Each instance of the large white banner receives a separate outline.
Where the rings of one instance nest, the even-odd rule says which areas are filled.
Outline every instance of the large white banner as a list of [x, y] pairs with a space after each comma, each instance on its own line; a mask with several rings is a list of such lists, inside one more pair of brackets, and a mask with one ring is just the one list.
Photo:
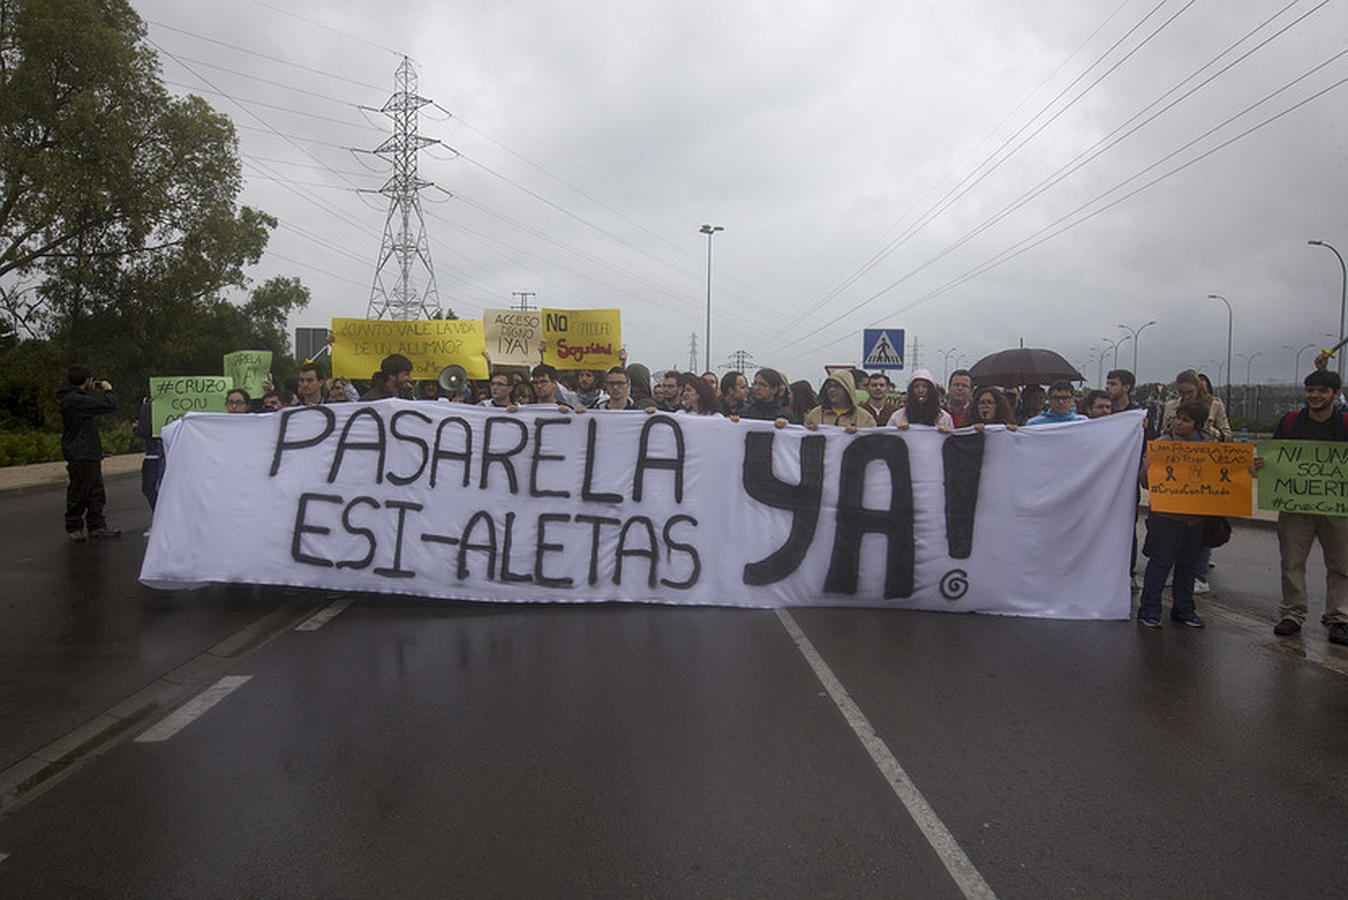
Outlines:
[[600, 602], [621, 601], [761, 607], [835, 605], [995, 613], [1061, 618], [1120, 619], [1130, 616], [1129, 564], [1141, 439], [1140, 411], [1072, 424], [942, 434], [931, 428], [814, 431], [712, 417], [597, 411], [576, 415], [536, 406], [510, 414], [456, 404], [386, 400], [371, 404], [340, 404], [257, 415], [190, 414], [165, 430], [168, 462], [140, 580], [151, 587], [182, 588], [213, 582], [248, 582], [486, 601]]

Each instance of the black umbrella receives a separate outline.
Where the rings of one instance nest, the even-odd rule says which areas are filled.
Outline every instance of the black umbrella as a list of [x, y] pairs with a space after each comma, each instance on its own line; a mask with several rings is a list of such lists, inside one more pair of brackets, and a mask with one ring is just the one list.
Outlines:
[[1055, 351], [1041, 348], [1012, 348], [991, 354], [978, 361], [971, 369], [972, 380], [979, 385], [1005, 385], [1046, 384], [1058, 380], [1083, 381], [1084, 377], [1065, 359]]

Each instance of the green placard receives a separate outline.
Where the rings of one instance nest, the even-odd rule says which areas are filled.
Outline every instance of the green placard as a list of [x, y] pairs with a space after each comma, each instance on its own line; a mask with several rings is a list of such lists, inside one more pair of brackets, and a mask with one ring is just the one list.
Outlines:
[[1263, 509], [1312, 514], [1343, 516], [1348, 515], [1348, 442], [1332, 442], [1289, 440], [1265, 440], [1258, 443], [1258, 452], [1265, 464], [1258, 474], [1258, 507]]
[[223, 355], [223, 374], [232, 381], [232, 387], [246, 390], [251, 398], [260, 398], [265, 391], [264, 384], [270, 372], [272, 360], [272, 350], [240, 350]]
[[211, 412], [226, 412], [226, 397], [232, 386], [230, 379], [222, 375], [208, 376], [184, 376], [150, 377], [149, 382], [152, 403], [153, 435], [159, 437], [164, 426], [188, 412], [194, 411]]

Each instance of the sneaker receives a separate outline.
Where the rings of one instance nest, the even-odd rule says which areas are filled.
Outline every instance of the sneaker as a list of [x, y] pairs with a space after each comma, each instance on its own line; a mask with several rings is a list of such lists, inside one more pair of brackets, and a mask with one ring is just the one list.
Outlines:
[[1329, 626], [1329, 638], [1330, 643], [1342, 645], [1348, 645], [1348, 623], [1336, 622]]
[[1156, 629], [1160, 629], [1163, 627], [1159, 617], [1143, 617], [1139, 616], [1137, 620], [1139, 625], [1146, 628]]
[[1205, 594], [1210, 592], [1210, 586], [1208, 581], [1204, 580], [1195, 580], [1193, 588], [1193, 594]]
[[1282, 618], [1275, 626], [1273, 630], [1274, 634], [1278, 636], [1288, 636], [1296, 634], [1301, 631], [1301, 624], [1292, 618]]
[[1196, 613], [1189, 613], [1186, 615], [1178, 615], [1172, 614], [1171, 619], [1192, 628], [1203, 628], [1205, 623]]
[[77, 531], [68, 531], [67, 534], [68, 539], [72, 542], [85, 542], [86, 538], [85, 532], [82, 529]]
[[94, 539], [117, 538], [121, 536], [121, 531], [116, 529], [110, 529], [106, 528], [92, 529], [89, 533], [89, 537]]

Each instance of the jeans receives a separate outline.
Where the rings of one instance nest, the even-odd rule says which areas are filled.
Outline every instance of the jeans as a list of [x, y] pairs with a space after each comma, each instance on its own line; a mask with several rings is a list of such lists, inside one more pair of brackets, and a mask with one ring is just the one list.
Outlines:
[[156, 505], [160, 482], [162, 478], [162, 457], [152, 457], [147, 455], [142, 462], [141, 475], [141, 490], [153, 512]]
[[1152, 511], [1147, 516], [1148, 545], [1151, 551], [1144, 577], [1144, 584], [1139, 601], [1138, 618], [1161, 618], [1161, 595], [1168, 574], [1173, 566], [1174, 574], [1172, 585], [1172, 617], [1182, 618], [1194, 613], [1193, 587], [1203, 548], [1203, 525], [1201, 520], [1191, 524]]

